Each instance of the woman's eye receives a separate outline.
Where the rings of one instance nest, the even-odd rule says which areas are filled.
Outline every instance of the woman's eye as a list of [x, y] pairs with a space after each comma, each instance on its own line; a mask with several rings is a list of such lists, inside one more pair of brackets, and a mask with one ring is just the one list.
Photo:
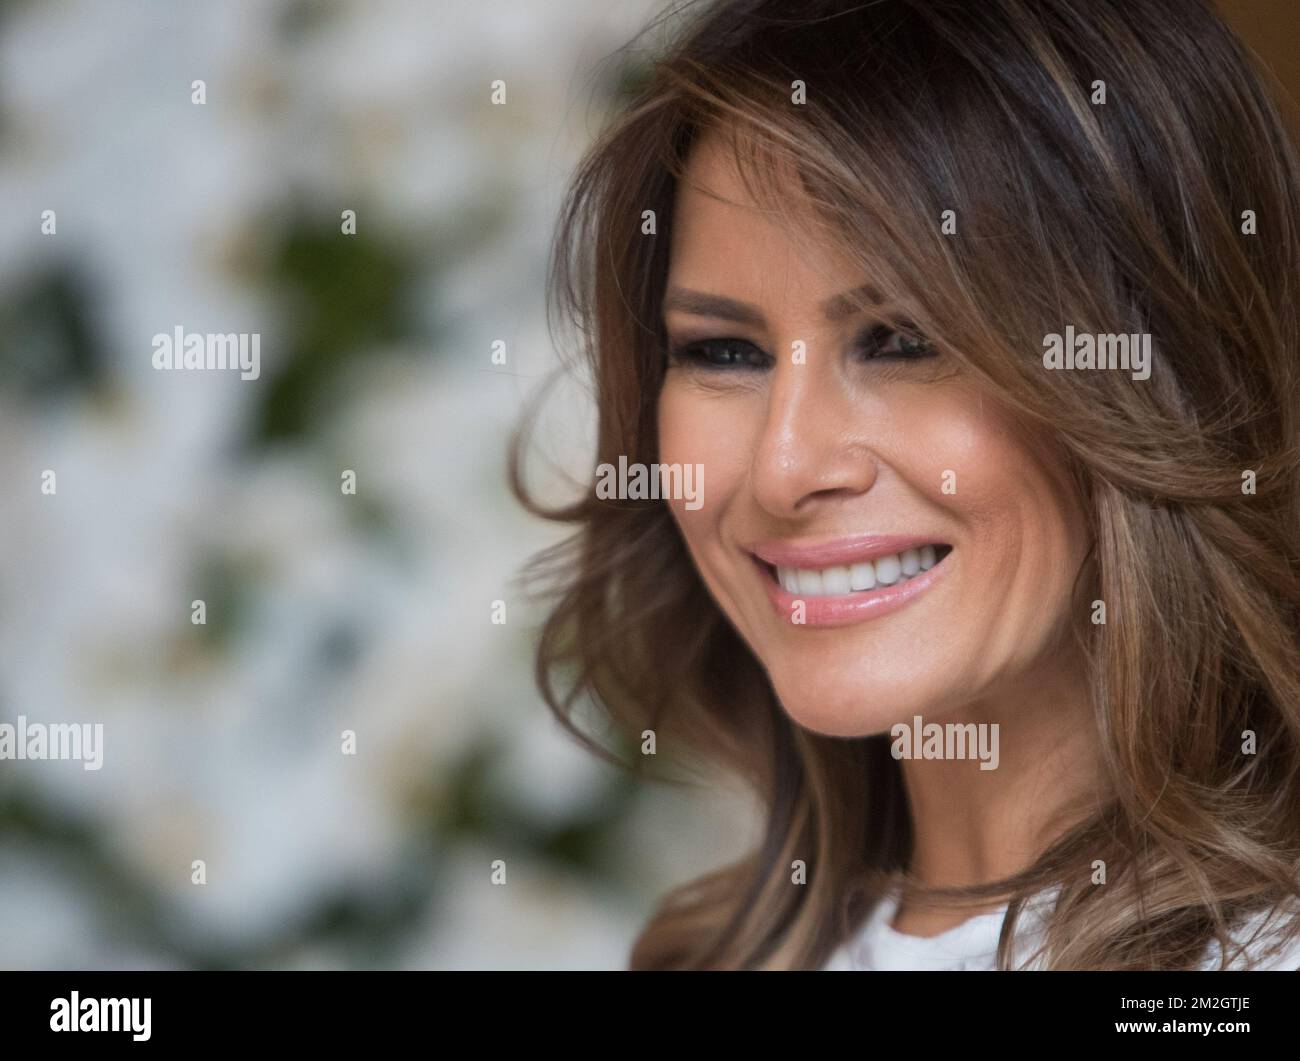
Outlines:
[[[717, 338], [670, 344], [667, 351], [669, 363], [711, 370], [757, 370], [771, 367], [773, 359], [751, 341], [734, 338]], [[879, 323], [865, 332], [856, 342], [856, 350], [863, 360], [914, 360], [935, 355], [932, 343], [904, 324], [896, 327]]]
[[860, 340], [859, 345], [864, 357], [869, 360], [876, 359], [885, 359], [908, 360], [931, 356], [936, 352], [929, 340], [904, 327], [896, 328], [881, 323], [868, 330]]
[[710, 369], [756, 369], [769, 367], [770, 359], [767, 354], [750, 342], [738, 339], [725, 338], [694, 341], [671, 346], [669, 350], [670, 362], [697, 366]]

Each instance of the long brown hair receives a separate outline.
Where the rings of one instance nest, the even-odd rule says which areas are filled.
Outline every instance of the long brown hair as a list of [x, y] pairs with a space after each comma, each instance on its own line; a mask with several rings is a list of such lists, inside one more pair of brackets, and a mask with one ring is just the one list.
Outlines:
[[[790, 174], [821, 224], [812, 234], [857, 261], [918, 326], [1025, 421], [1054, 431], [1087, 498], [1095, 547], [1078, 585], [1077, 636], [1087, 660], [1104, 768], [1092, 806], [1021, 874], [983, 886], [934, 893], [961, 900], [1009, 899], [998, 961], [1009, 964], [1022, 902], [1043, 889], [1059, 889], [1037, 955], [1048, 968], [1193, 968], [1217, 939], [1227, 963], [1241, 964], [1237, 931], [1248, 914], [1286, 910], [1300, 879], [1300, 346], [1300, 212], [1295, 149], [1261, 73], [1208, 4], [1199, 0], [875, 0], [722, 0], [671, 12], [681, 27], [638, 94], [592, 147], [573, 181], [558, 228], [551, 287], [556, 320], [575, 324], [598, 404], [597, 462], [656, 462], [656, 405], [663, 374], [662, 303], [676, 185], [700, 133], [716, 129], [731, 138], [757, 202], [788, 214]], [[576, 709], [590, 697], [634, 744], [653, 729], [659, 751], [732, 773], [759, 794], [767, 824], [758, 849], [667, 896], [634, 947], [633, 968], [816, 968], [908, 866], [912, 830], [898, 766], [883, 735], [847, 740], [809, 733], [785, 716], [760, 665], [705, 590], [664, 503], [584, 498], [552, 510], [532, 499], [521, 474], [526, 428], [512, 456], [512, 483], [525, 505], [577, 531], [536, 563], [558, 596], [541, 635], [536, 669], [546, 701], [577, 735]], [[1044, 372], [1043, 337], [1067, 323], [1093, 333], [1151, 333], [1155, 360], [1149, 381], [1120, 372]], [[1288, 945], [1300, 922], [1274, 916], [1253, 945]], [[1092, 599], [1106, 601], [1107, 623], [1090, 622]], [[791, 884], [795, 861], [807, 865], [807, 883]], [[957, 232], [940, 230], [949, 210]]]

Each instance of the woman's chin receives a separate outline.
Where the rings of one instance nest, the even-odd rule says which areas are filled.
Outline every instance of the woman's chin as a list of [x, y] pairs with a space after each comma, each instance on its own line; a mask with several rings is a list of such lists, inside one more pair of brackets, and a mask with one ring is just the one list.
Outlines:
[[864, 684], [853, 688], [835, 689], [800, 682], [788, 689], [774, 682], [778, 698], [787, 716], [804, 729], [827, 736], [840, 737], [862, 737], [888, 732], [893, 725], [902, 720], [911, 720], [915, 714], [925, 715], [922, 698], [918, 697], [915, 682], [901, 687], [892, 683]]

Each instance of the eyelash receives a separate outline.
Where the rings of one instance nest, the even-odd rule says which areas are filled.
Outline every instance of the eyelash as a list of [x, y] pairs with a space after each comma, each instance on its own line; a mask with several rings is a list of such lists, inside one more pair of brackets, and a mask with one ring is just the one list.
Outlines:
[[[669, 346], [667, 353], [670, 363], [689, 364], [706, 370], [721, 371], [737, 367], [747, 370], [755, 370], [769, 367], [773, 359], [748, 340], [728, 337], [690, 341]], [[856, 348], [869, 344], [870, 353], [861, 360], [899, 362], [916, 361], [936, 354], [933, 345], [908, 325], [893, 326], [877, 324], [864, 331], [855, 342]], [[759, 363], [720, 363], [709, 359], [710, 352], [729, 348], [747, 348], [745, 354], [758, 356]], [[910, 345], [910, 352], [879, 353], [893, 339]]]

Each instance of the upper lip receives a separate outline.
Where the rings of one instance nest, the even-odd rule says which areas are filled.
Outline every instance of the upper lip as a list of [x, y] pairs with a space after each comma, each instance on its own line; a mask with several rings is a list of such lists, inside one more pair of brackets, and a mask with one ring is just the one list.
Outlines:
[[866, 534], [846, 537], [794, 540], [777, 540], [758, 542], [748, 546], [748, 551], [763, 561], [778, 567], [816, 569], [864, 562], [929, 545], [947, 544], [940, 538], [931, 536]]

